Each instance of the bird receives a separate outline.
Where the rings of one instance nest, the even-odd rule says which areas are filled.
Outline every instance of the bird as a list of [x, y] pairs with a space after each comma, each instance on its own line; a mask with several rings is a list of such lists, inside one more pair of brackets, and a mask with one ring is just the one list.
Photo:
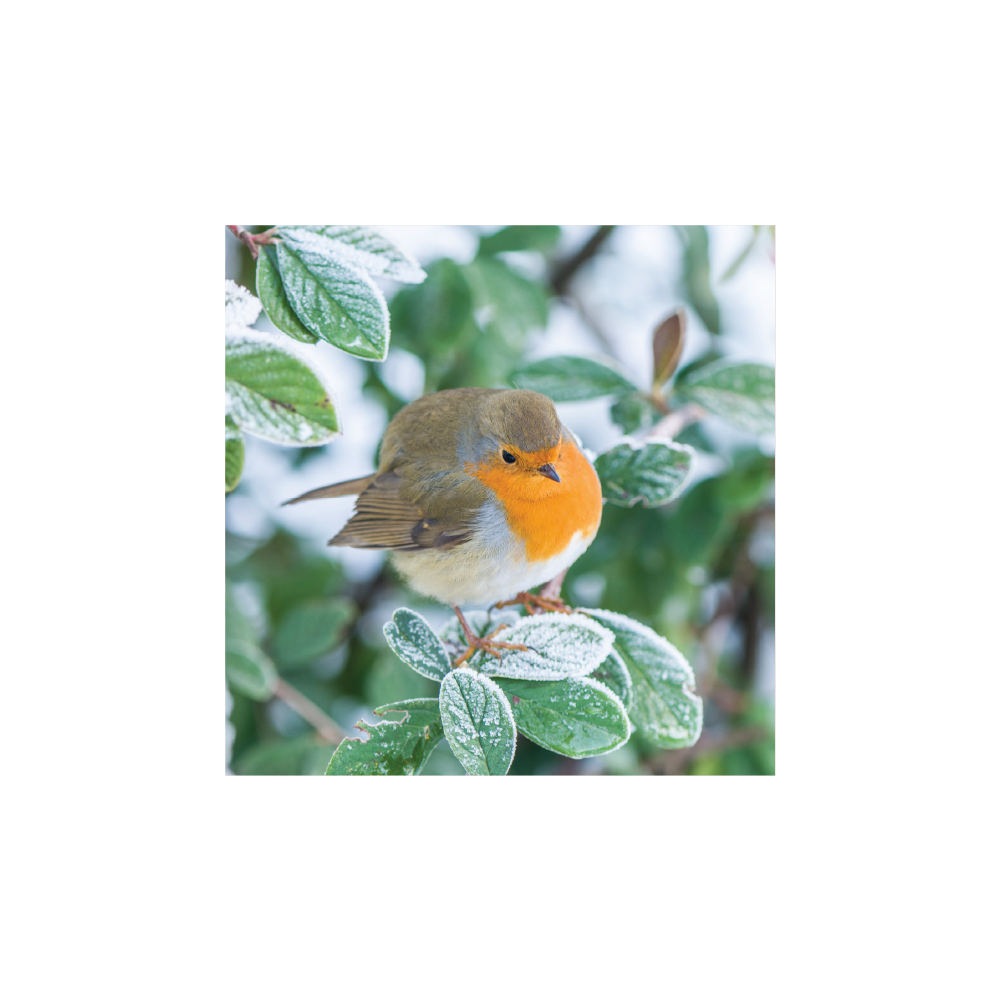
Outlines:
[[456, 665], [481, 649], [501, 659], [504, 650], [528, 648], [493, 639], [503, 626], [483, 638], [475, 635], [461, 611], [461, 605], [524, 605], [528, 613], [571, 610], [555, 595], [529, 593], [536, 585], [560, 581], [567, 568], [590, 546], [599, 528], [603, 504], [599, 478], [571, 432], [562, 424], [551, 399], [532, 390], [475, 388], [444, 389], [424, 396], [403, 407], [386, 426], [375, 473], [313, 489], [284, 503], [295, 504], [309, 500], [357, 495], [354, 514], [327, 545], [391, 551], [392, 562], [413, 589], [453, 608], [469, 646]]

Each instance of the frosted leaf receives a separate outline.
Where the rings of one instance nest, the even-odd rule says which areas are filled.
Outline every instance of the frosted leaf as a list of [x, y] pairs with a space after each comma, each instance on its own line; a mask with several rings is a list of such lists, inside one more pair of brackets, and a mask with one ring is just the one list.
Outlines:
[[775, 431], [775, 373], [772, 367], [760, 364], [738, 363], [723, 359], [684, 376], [677, 381], [676, 393], [680, 399], [692, 400], [713, 414], [744, 430], [754, 433], [767, 433]]
[[422, 698], [398, 702], [376, 708], [375, 715], [402, 714], [402, 719], [385, 720], [373, 725], [360, 720], [354, 728], [370, 735], [364, 743], [360, 738], [345, 738], [335, 750], [326, 771], [326, 775], [419, 775], [432, 752], [444, 735], [437, 698]]
[[636, 386], [617, 362], [610, 358], [595, 359], [578, 356], [554, 356], [523, 365], [510, 374], [510, 382], [518, 388], [533, 390], [549, 397], [556, 402], [564, 402], [593, 399], [608, 395], [619, 395], [637, 390]]
[[347, 262], [374, 275], [382, 275], [400, 282], [417, 284], [423, 282], [427, 276], [415, 259], [399, 248], [374, 228], [363, 226], [299, 226], [290, 228], [309, 231], [327, 238], [335, 245], [332, 251], [343, 256]]
[[225, 286], [225, 318], [226, 332], [239, 332], [253, 325], [260, 313], [262, 306], [261, 301], [248, 290], [230, 279], [226, 279]]
[[595, 462], [595, 468], [601, 482], [603, 496], [618, 506], [631, 507], [638, 503], [646, 507], [656, 507], [665, 504], [679, 496], [690, 478], [695, 452], [691, 446], [664, 440], [649, 439], [641, 446], [635, 446], [629, 442], [620, 443], [599, 456]]
[[230, 687], [258, 701], [267, 701], [272, 695], [278, 679], [276, 670], [270, 659], [259, 647], [245, 640], [229, 639], [226, 644], [226, 654], [225, 669], [227, 683]]
[[384, 625], [383, 632], [390, 647], [402, 661], [418, 673], [432, 680], [440, 682], [452, 669], [451, 661], [443, 644], [424, 617], [409, 608], [400, 608], [394, 612], [392, 620]]
[[627, 712], [631, 711], [633, 702], [633, 693], [631, 680], [625, 664], [620, 655], [614, 649], [598, 668], [591, 672], [589, 676], [611, 689], [622, 702]]
[[341, 434], [331, 391], [318, 371], [292, 350], [288, 343], [258, 332], [247, 331], [240, 335], [228, 334], [226, 340], [226, 411], [242, 430], [279, 444], [301, 446], [322, 444]]
[[308, 343], [316, 343], [320, 338], [303, 325], [289, 301], [282, 284], [277, 258], [277, 249], [273, 246], [265, 245], [260, 248], [256, 272], [256, 284], [265, 313], [278, 329], [298, 341]]
[[489, 678], [466, 667], [461, 667], [447, 674], [441, 684], [439, 703], [444, 733], [455, 755], [467, 772], [472, 775], [502, 775], [507, 773], [513, 760], [516, 742], [516, 732], [512, 708], [500, 687]]
[[498, 679], [497, 683], [511, 701], [516, 729], [537, 744], [567, 757], [581, 758], [608, 753], [623, 745], [630, 736], [629, 718], [622, 702], [609, 688], [589, 676], [552, 682]]
[[366, 359], [384, 361], [387, 354], [389, 339], [389, 314], [384, 296], [368, 274], [347, 262], [341, 254], [331, 249], [336, 246], [331, 240], [305, 229], [279, 229], [283, 241], [276, 245], [276, 255], [283, 288], [299, 320], [313, 333], [346, 352]]
[[546, 613], [522, 617], [512, 628], [504, 630], [494, 638], [498, 641], [523, 644], [531, 648], [526, 651], [503, 649], [501, 661], [479, 650], [470, 660], [470, 665], [493, 676], [531, 680], [556, 680], [587, 675], [605, 660], [612, 648], [613, 635], [610, 631], [586, 616], [577, 614]]
[[[475, 635], [482, 638], [502, 624], [512, 625], [519, 621], [522, 616], [515, 609], [492, 610], [486, 611], [476, 610], [464, 613], [467, 623]], [[439, 635], [446, 647], [455, 657], [467, 650], [468, 644], [457, 618], [453, 617], [447, 621], [444, 627], [440, 630]], [[505, 630], [495, 638], [503, 640]]]
[[608, 626], [614, 634], [616, 650], [629, 670], [633, 689], [633, 705], [629, 712], [631, 720], [647, 740], [661, 748], [690, 747], [701, 734], [703, 715], [702, 700], [694, 693], [695, 679], [692, 669], [680, 651], [650, 628], [619, 613], [595, 609], [580, 609]]

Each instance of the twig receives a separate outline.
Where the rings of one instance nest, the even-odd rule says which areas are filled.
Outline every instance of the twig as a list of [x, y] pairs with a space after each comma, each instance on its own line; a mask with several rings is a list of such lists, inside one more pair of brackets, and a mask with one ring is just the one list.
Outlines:
[[254, 260], [257, 259], [260, 245], [266, 244], [270, 245], [276, 242], [277, 227], [273, 227], [259, 234], [251, 234], [245, 227], [238, 225], [227, 225], [227, 228], [247, 246]]
[[322, 737], [331, 744], [339, 744], [347, 735], [319, 707], [300, 692], [286, 683], [283, 679], [279, 679], [274, 690], [274, 695], [286, 703], [304, 719], [313, 726]]
[[609, 226], [599, 226], [596, 230], [576, 254], [555, 264], [551, 273], [550, 284], [554, 292], [558, 295], [566, 295], [570, 284], [574, 276], [585, 263], [595, 256], [615, 228], [614, 224]]

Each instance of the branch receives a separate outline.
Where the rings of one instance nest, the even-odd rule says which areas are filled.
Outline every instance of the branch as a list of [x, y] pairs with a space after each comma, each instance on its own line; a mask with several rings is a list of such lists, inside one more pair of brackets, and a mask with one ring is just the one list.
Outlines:
[[558, 295], [566, 295], [570, 284], [577, 271], [589, 260], [595, 256], [615, 228], [615, 226], [599, 226], [579, 251], [571, 257], [555, 263], [551, 273], [550, 284], [554, 292]]
[[267, 244], [274, 244], [276, 240], [277, 227], [273, 227], [259, 234], [251, 234], [245, 227], [238, 225], [227, 225], [227, 228], [247, 246], [254, 260], [257, 260], [260, 245]]
[[296, 689], [287, 684], [284, 680], [279, 678], [274, 691], [274, 695], [286, 703], [304, 719], [313, 726], [324, 740], [335, 745], [340, 743], [347, 735], [318, 706]]

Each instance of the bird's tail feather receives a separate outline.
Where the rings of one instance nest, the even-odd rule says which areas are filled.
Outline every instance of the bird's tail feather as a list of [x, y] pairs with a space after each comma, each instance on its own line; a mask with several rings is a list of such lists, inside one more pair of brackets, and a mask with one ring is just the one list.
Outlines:
[[284, 502], [282, 506], [294, 504], [307, 500], [355, 495], [361, 493], [370, 485], [377, 475], [373, 473], [366, 476], [314, 489], [294, 498]]

